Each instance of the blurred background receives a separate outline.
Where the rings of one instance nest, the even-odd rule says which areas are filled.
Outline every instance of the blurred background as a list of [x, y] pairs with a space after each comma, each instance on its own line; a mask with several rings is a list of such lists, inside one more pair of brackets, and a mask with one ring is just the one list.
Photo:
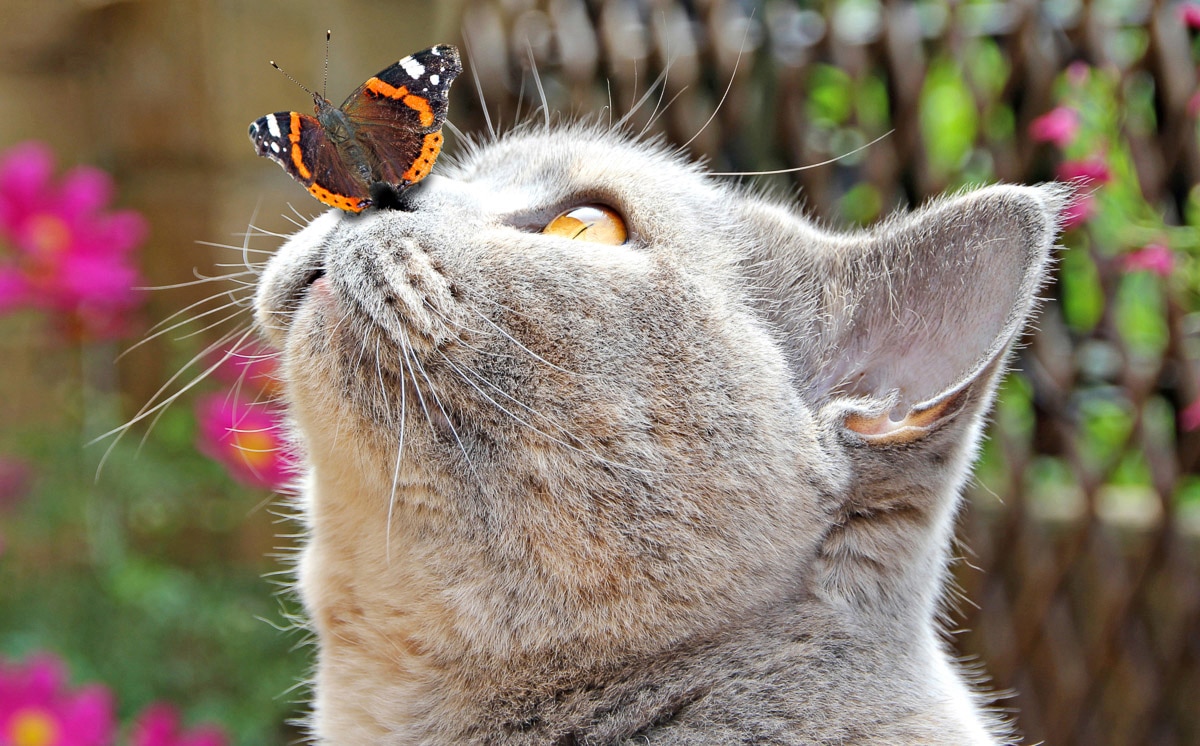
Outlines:
[[1199, 4], [1164, 0], [824, 0], [458, 0], [452, 1], [0, 0], [0, 745], [66, 744], [282, 744], [296, 741], [310, 651], [294, 626], [294, 601], [279, 591], [290, 533], [288, 497], [275, 494], [289, 463], [280, 446], [269, 355], [245, 335], [255, 267], [320, 206], [247, 142], [247, 124], [268, 111], [310, 108], [309, 96], [267, 65], [272, 59], [309, 88], [321, 89], [329, 28], [328, 97], [337, 103], [366, 78], [408, 52], [446, 41], [463, 46], [467, 69], [452, 92], [447, 152], [455, 152], [455, 130], [480, 135], [541, 114], [542, 99], [563, 116], [634, 113], [629, 124], [682, 144], [721, 173], [809, 169], [740, 180], [793, 195], [812, 216], [837, 227], [857, 227], [951, 189], [994, 181], [1080, 180], [1039, 327], [1028, 336], [1002, 393], [961, 525], [956, 576], [965, 598], [951, 616], [952, 644], [1005, 694], [994, 704], [1014, 711], [1028, 744], [1200, 744], [1200, 237]]

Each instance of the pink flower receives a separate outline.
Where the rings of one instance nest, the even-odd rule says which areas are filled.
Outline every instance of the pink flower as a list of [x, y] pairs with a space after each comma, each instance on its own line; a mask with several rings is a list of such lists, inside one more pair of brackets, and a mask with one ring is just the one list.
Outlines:
[[139, 716], [132, 729], [130, 737], [130, 746], [226, 746], [228, 740], [222, 731], [214, 726], [202, 726], [187, 732], [181, 732], [179, 715], [175, 708], [167, 704], [159, 703], [150, 706]]
[[1030, 135], [1035, 141], [1052, 143], [1061, 148], [1066, 147], [1074, 137], [1079, 128], [1079, 115], [1074, 109], [1064, 106], [1060, 106], [1030, 122], [1029, 131]]
[[1188, 2], [1179, 6], [1179, 16], [1186, 26], [1192, 29], [1200, 29], [1200, 3]]
[[1200, 428], [1200, 398], [1191, 403], [1178, 414], [1179, 423], [1182, 429], [1189, 432]]
[[1082, 186], [1087, 187], [1108, 183], [1111, 179], [1111, 173], [1105, 161], [1099, 158], [1089, 158], [1084, 160], [1074, 161], [1068, 161], [1061, 164], [1058, 169], [1058, 180], [1079, 182]]
[[1188, 114], [1194, 118], [1200, 115], [1200, 90], [1197, 90], [1188, 100], [1186, 107]]
[[1122, 256], [1122, 267], [1126, 272], [1139, 271], [1148, 271], [1163, 277], [1169, 276], [1174, 268], [1174, 261], [1173, 254], [1167, 246], [1156, 243], [1151, 243], [1142, 248]]
[[1060, 217], [1063, 231], [1083, 224], [1091, 217], [1094, 211], [1095, 203], [1094, 197], [1090, 194], [1079, 194], [1063, 210]]
[[1066, 73], [1066, 77], [1068, 81], [1072, 86], [1077, 88], [1086, 83], [1091, 71], [1091, 66], [1082, 61], [1074, 61], [1067, 66]]
[[109, 746], [113, 743], [115, 728], [112, 696], [103, 686], [87, 686], [73, 692], [67, 690], [65, 665], [55, 657], [43, 654], [29, 659], [23, 664], [13, 664], [0, 659], [0, 744], [7, 746]]
[[0, 456], [0, 511], [13, 507], [22, 501], [28, 494], [32, 477], [32, 469], [24, 462], [10, 457]]
[[206, 395], [197, 402], [197, 417], [199, 424], [198, 447], [202, 452], [225, 466], [236, 479], [251, 486], [280, 490], [288, 484], [294, 472], [294, 458], [283, 438], [281, 422], [282, 418], [277, 410], [266, 404], [253, 403], [231, 392]]
[[20, 308], [34, 308], [50, 312], [59, 326], [73, 338], [111, 338], [124, 333], [131, 310], [141, 302], [134, 288], [141, 280], [129, 257], [132, 251], [144, 238], [147, 229], [141, 216], [131, 211], [106, 212], [114, 192], [110, 176], [86, 165], [72, 170], [56, 182], [53, 177], [54, 156], [44, 144], [31, 142], [17, 145], [0, 155], [0, 244], [6, 245], [0, 252], [0, 312]]

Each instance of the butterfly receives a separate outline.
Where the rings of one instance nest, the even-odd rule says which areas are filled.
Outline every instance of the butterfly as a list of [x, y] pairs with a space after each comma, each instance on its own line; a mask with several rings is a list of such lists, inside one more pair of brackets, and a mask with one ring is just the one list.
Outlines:
[[356, 214], [378, 201], [386, 193], [398, 194], [429, 174], [444, 142], [441, 129], [446, 119], [449, 87], [463, 69], [458, 51], [453, 45], [439, 45], [407, 56], [365, 81], [337, 108], [320, 94], [313, 93], [316, 117], [296, 112], [278, 112], [261, 117], [250, 124], [249, 135], [259, 155], [272, 159], [322, 203]]

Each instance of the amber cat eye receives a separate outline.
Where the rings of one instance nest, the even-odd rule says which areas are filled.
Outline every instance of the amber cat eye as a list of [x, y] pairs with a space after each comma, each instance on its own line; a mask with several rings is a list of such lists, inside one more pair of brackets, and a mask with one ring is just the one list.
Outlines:
[[609, 208], [598, 204], [589, 204], [572, 208], [558, 215], [543, 228], [542, 233], [578, 240], [613, 245], [624, 244], [628, 235], [624, 221], [616, 212]]

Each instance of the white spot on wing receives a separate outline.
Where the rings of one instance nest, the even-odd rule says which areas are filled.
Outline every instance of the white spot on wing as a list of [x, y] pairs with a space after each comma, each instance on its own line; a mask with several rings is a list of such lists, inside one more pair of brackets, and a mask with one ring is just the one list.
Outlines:
[[276, 153], [280, 153], [280, 147], [278, 141], [272, 141], [270, 144], [271, 149]]
[[400, 65], [409, 76], [417, 80], [424, 75], [425, 69], [423, 65], [410, 56], [407, 56], [399, 61]]
[[439, 85], [440, 80], [440, 76], [437, 74], [432, 74], [430, 77], [430, 82], [435, 86]]
[[269, 131], [272, 136], [276, 138], [282, 137], [281, 131], [277, 120], [274, 114], [268, 114], [266, 117]]

